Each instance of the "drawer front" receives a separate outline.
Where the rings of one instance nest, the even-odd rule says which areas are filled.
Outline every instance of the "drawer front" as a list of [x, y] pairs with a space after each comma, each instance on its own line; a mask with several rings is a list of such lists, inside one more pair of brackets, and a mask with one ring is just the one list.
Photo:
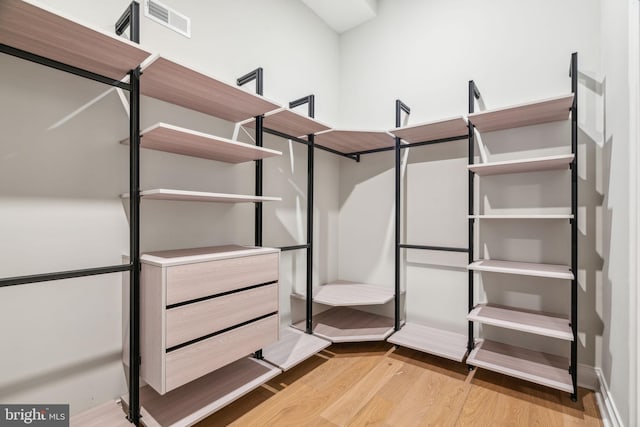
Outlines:
[[166, 354], [166, 388], [167, 392], [196, 379], [250, 354], [255, 351], [277, 341], [279, 324], [278, 315], [274, 315], [179, 349]]
[[279, 253], [234, 258], [168, 267], [166, 275], [167, 285], [167, 305], [183, 302], [241, 288], [278, 280], [278, 267]]
[[256, 318], [260, 316], [278, 311], [278, 284], [272, 284], [231, 294], [166, 310], [166, 347], [170, 348], [174, 346], [233, 326]]

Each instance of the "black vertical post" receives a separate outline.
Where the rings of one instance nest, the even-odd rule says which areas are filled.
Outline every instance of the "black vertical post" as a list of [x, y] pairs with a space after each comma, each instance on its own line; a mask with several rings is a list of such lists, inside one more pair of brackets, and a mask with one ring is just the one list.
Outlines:
[[[314, 135], [309, 135], [308, 138], [309, 143], [307, 147], [307, 245], [308, 243], [306, 264], [307, 268], [306, 273], [306, 333], [310, 335], [313, 331], [312, 319], [313, 315], [313, 232], [314, 228], [313, 221], [314, 199]], [[310, 113], [314, 109], [310, 106]]]
[[571, 267], [574, 277], [571, 283], [571, 325], [573, 336], [573, 340], [571, 344], [571, 365], [570, 369], [574, 391], [571, 397], [573, 401], [577, 401], [577, 362], [578, 340], [578, 282], [577, 278], [578, 270], [578, 62], [577, 53], [573, 53], [571, 57], [571, 87], [574, 97], [573, 104], [571, 110], [571, 148], [574, 158], [571, 167], [571, 206], [573, 218], [571, 222]]
[[[401, 152], [400, 148], [401, 138], [395, 137], [395, 229], [394, 290], [394, 331], [400, 330], [400, 319], [401, 315], [400, 302], [400, 272], [401, 268], [400, 264], [401, 238]], [[395, 128], [401, 127], [402, 110], [410, 115], [410, 110], [401, 100], [396, 100], [395, 109]]]
[[[474, 173], [469, 169], [468, 176], [468, 214], [470, 215], [468, 222], [468, 261], [470, 265], [474, 260], [474, 220], [471, 216], [474, 215]], [[474, 127], [470, 121], [468, 127], [468, 164], [474, 164], [474, 146], [475, 142]], [[473, 80], [470, 79], [468, 89], [468, 110], [469, 114], [473, 113], [475, 109], [475, 100], [478, 93]], [[468, 270], [468, 311], [471, 312], [474, 306], [474, 274], [472, 270]], [[468, 321], [468, 338], [467, 349], [470, 353], [474, 347], [474, 325], [472, 321]]]

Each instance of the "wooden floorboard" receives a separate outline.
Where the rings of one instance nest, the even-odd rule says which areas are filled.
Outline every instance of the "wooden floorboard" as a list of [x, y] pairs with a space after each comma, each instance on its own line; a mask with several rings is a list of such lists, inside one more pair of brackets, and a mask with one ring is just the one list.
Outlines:
[[572, 402], [566, 393], [481, 369], [468, 372], [466, 365], [406, 348], [395, 348], [384, 342], [335, 344], [209, 417], [197, 425], [204, 427], [229, 425], [238, 426], [306, 426], [325, 427], [348, 426], [543, 426], [602, 426], [594, 393], [580, 388], [578, 402]]

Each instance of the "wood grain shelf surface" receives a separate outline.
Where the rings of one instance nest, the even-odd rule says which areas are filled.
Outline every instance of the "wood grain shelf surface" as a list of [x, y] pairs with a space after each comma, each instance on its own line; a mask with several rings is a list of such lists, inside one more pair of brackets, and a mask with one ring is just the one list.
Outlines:
[[494, 260], [478, 260], [468, 265], [468, 270], [482, 271], [500, 273], [522, 275], [572, 280], [574, 276], [569, 266], [550, 264], [542, 264]]
[[245, 90], [221, 81], [201, 72], [160, 56], [144, 65], [140, 86], [141, 94], [158, 99], [230, 121], [239, 122], [252, 117], [258, 116], [278, 108], [278, 105], [262, 97], [251, 93]]
[[323, 146], [346, 154], [381, 148], [392, 147], [395, 145], [395, 138], [390, 134], [384, 131], [345, 130], [332, 129], [328, 131], [319, 133], [315, 137], [315, 144]]
[[[262, 361], [251, 358], [244, 358], [237, 361], [163, 395], [159, 394], [149, 386], [141, 387], [140, 394], [141, 411], [146, 427], [190, 426], [194, 424], [253, 390], [281, 373], [281, 370]], [[128, 402], [127, 396], [123, 396], [123, 401]]]
[[571, 341], [573, 341], [573, 335], [569, 321], [566, 317], [534, 311], [517, 309], [501, 306], [485, 304], [479, 304], [468, 314], [467, 319], [475, 322], [540, 335]]
[[468, 218], [471, 219], [517, 219], [572, 219], [574, 215], [570, 214], [485, 214], [481, 215], [469, 215]]
[[115, 401], [109, 401], [100, 405], [78, 414], [70, 418], [70, 427], [102, 427], [106, 426], [113, 427], [129, 427], [132, 425], [126, 418], [127, 415], [124, 411], [122, 405]]
[[573, 392], [572, 380], [569, 371], [569, 363], [568, 359], [560, 356], [534, 351], [488, 340], [484, 340], [475, 347], [468, 357], [466, 363], [470, 365], [490, 370], [571, 393]]
[[413, 323], [407, 322], [403, 327], [388, 338], [387, 341], [402, 347], [410, 348], [415, 350], [460, 362], [464, 359], [467, 351], [467, 336], [462, 334]]
[[151, 55], [148, 51], [122, 37], [116, 36], [80, 23], [76, 20], [62, 15], [50, 9], [19, 0], [1, 0], [0, 5], [0, 43], [85, 70], [118, 80], [122, 79], [130, 70], [135, 68]]
[[565, 155], [559, 155], [534, 158], [503, 161], [497, 162], [481, 163], [468, 165], [468, 169], [480, 176], [485, 176], [502, 174], [521, 173], [541, 171], [568, 169], [570, 164], [574, 158], [574, 154], [567, 154]]
[[[144, 148], [176, 154], [236, 164], [276, 156], [283, 154], [279, 151], [240, 142], [192, 130], [163, 123], [157, 123], [141, 132], [140, 146]], [[121, 143], [128, 144], [130, 139], [126, 139]]]
[[374, 285], [347, 281], [338, 280], [318, 287], [313, 298], [314, 302], [326, 305], [335, 306], [347, 306], [378, 305], [385, 304], [393, 299], [394, 295], [393, 290]]
[[[263, 121], [263, 127], [274, 130], [296, 138], [329, 130], [331, 127], [314, 119], [303, 115], [295, 111], [286, 108], [282, 108], [265, 114]], [[255, 128], [255, 121], [253, 120], [244, 125], [247, 127]]]
[[556, 121], [567, 120], [572, 106], [574, 97], [573, 94], [570, 94], [542, 100], [491, 110], [470, 114], [467, 119], [481, 132], [486, 132], [514, 128]]
[[389, 132], [409, 143], [425, 142], [430, 141], [447, 138], [457, 137], [468, 138], [468, 128], [467, 121], [461, 116], [424, 123], [394, 129]]
[[263, 348], [263, 355], [265, 360], [278, 367], [284, 371], [288, 370], [311, 357], [331, 345], [331, 342], [311, 334], [307, 334], [292, 327], [287, 327], [280, 330], [280, 339], [275, 343]]
[[171, 266], [229, 259], [234, 258], [276, 253], [281, 251], [276, 248], [233, 245], [223, 245], [221, 246], [190, 248], [147, 252], [141, 255], [141, 261], [145, 263], [160, 266]]
[[[335, 307], [313, 316], [312, 328], [313, 334], [325, 339], [329, 340], [334, 343], [345, 342], [376, 341], [384, 341], [393, 331], [393, 319], [386, 317], [346, 307]], [[305, 320], [293, 324], [293, 327], [305, 331]]]
[[[258, 202], [281, 201], [280, 197], [245, 195], [193, 191], [169, 189], [152, 189], [139, 192], [143, 199], [157, 200], [178, 201], [216, 202], [225, 203], [243, 203]], [[121, 198], [129, 198], [129, 193], [124, 193]]]

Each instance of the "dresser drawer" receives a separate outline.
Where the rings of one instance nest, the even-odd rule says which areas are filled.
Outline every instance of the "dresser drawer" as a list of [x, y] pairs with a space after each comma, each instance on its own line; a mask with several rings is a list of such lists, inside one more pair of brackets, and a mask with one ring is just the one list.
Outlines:
[[271, 284], [210, 299], [173, 308], [166, 310], [166, 347], [170, 348], [174, 346], [233, 326], [254, 319], [263, 315], [278, 311], [278, 284]]
[[167, 392], [250, 354], [255, 351], [277, 341], [279, 324], [278, 315], [274, 315], [268, 317], [190, 345], [177, 349], [166, 354], [166, 388]]
[[233, 258], [197, 263], [187, 264], [168, 267], [166, 271], [166, 304], [170, 305], [254, 285], [276, 281], [278, 277], [278, 268], [279, 254], [275, 253]]

